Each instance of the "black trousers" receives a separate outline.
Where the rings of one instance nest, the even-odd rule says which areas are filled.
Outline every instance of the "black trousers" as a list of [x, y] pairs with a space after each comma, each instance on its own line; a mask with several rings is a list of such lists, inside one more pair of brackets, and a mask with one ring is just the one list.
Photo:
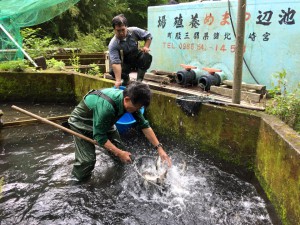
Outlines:
[[[122, 65], [121, 79], [123, 79], [123, 81], [122, 85], [126, 86], [130, 80], [129, 73], [133, 71], [137, 71], [137, 81], [142, 81], [146, 72], [150, 67], [152, 62], [152, 56], [148, 53], [144, 53], [140, 51], [137, 55], [131, 56], [133, 55], [124, 56], [124, 61]], [[109, 73], [114, 77], [115, 77], [115, 75], [112, 69], [111, 69]]]

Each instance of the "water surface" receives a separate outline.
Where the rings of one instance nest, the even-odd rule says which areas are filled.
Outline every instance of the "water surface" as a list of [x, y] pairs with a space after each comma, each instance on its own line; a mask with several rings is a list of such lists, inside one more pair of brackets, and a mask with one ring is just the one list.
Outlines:
[[[169, 143], [164, 143], [173, 161], [173, 166], [169, 171], [166, 179], [167, 189], [163, 191], [147, 187], [132, 165], [120, 166], [107, 155], [103, 149], [97, 147], [97, 163], [92, 178], [87, 182], [79, 183], [70, 175], [74, 158], [74, 147], [71, 136], [60, 131], [54, 129], [48, 125], [36, 124], [31, 126], [2, 129], [0, 134], [0, 177], [4, 177], [4, 184], [0, 202], [0, 210], [1, 224], [117, 224], [132, 225], [145, 224], [149, 225], [160, 224], [172, 225], [177, 224], [199, 225], [234, 224], [265, 225], [272, 224], [265, 202], [259, 195], [253, 185], [240, 179], [234, 175], [225, 172], [212, 165], [202, 158], [182, 152], [182, 147]], [[149, 148], [148, 144], [143, 138], [126, 136], [125, 141], [137, 158], [146, 155], [155, 156], [155, 152]], [[183, 170], [185, 161], [187, 168]]]

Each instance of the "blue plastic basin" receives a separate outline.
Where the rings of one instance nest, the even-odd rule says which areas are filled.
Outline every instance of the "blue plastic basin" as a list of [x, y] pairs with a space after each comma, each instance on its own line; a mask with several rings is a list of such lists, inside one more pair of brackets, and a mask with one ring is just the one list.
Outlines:
[[[132, 115], [131, 113], [126, 113], [116, 122], [116, 126], [120, 134], [122, 134], [126, 132], [133, 126], [136, 121]], [[140, 110], [143, 115], [144, 113], [144, 108], [143, 106]], [[120, 89], [123, 90], [127, 87], [121, 86], [120, 85]]]
[[[131, 113], [126, 113], [116, 122], [116, 126], [120, 134], [122, 134], [126, 132], [133, 126], [136, 121], [132, 115]], [[140, 110], [143, 115], [144, 112], [144, 108], [141, 108]]]

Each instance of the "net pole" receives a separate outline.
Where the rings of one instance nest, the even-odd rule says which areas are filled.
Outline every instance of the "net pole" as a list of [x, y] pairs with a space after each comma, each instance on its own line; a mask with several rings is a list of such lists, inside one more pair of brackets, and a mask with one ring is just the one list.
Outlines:
[[42, 122], [53, 126], [71, 134], [78, 137], [83, 139], [95, 145], [98, 145], [98, 143], [94, 140], [79, 133], [65, 127], [48, 120], [49, 119], [44, 118], [30, 112], [18, 107], [14, 105], [13, 105], [10, 107], [16, 110], [32, 117], [36, 119], [41, 121]]
[[33, 60], [25, 51], [18, 43], [18, 42], [14, 40], [14, 39], [10, 34], [4, 27], [0, 22], [0, 27], [2, 30], [10, 39], [22, 52], [31, 63], [36, 67], [38, 67], [38, 66]]

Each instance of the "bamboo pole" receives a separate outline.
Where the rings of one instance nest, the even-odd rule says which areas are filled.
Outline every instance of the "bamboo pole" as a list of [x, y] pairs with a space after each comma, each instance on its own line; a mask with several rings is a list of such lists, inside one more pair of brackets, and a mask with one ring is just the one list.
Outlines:
[[[15, 126], [20, 126], [29, 124], [34, 123], [40, 122], [39, 120], [35, 119], [24, 119], [26, 120], [21, 120], [8, 122], [4, 122], [2, 126], [3, 128]], [[49, 121], [64, 120], [69, 118], [71, 116], [69, 115], [63, 115], [61, 116], [49, 117], [45, 118], [49, 120]]]
[[87, 141], [92, 143], [93, 144], [98, 145], [98, 143], [94, 140], [76, 132], [72, 130], [60, 125], [48, 120], [30, 112], [16, 106], [12, 105], [11, 107], [16, 110], [30, 116], [39, 120], [41, 120], [40, 121], [53, 126], [62, 130], [73, 135], [83, 139]]
[[236, 43], [235, 61], [234, 64], [234, 72], [233, 91], [232, 102], [236, 104], [240, 104], [241, 96], [242, 71], [243, 67], [244, 42], [245, 28], [245, 24], [246, 4], [246, 0], [238, 0], [237, 26]]

